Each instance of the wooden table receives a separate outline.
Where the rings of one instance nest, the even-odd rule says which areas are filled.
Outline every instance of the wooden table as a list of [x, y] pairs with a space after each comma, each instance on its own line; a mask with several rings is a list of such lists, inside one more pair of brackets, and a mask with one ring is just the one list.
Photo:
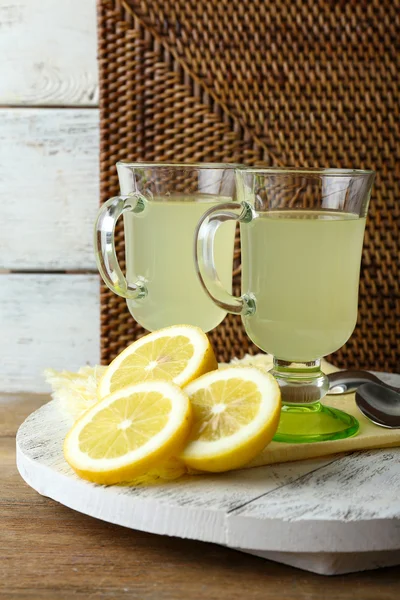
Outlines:
[[327, 577], [316, 575], [210, 544], [160, 536], [125, 529], [82, 515], [37, 494], [22, 481], [15, 467], [15, 432], [25, 417], [47, 400], [45, 396], [33, 395], [0, 396], [0, 447], [2, 470], [2, 483], [0, 487], [0, 598], [49, 600], [94, 599], [208, 600], [323, 600], [328, 597], [337, 600], [397, 600], [400, 596], [400, 569], [396, 567], [343, 576]]

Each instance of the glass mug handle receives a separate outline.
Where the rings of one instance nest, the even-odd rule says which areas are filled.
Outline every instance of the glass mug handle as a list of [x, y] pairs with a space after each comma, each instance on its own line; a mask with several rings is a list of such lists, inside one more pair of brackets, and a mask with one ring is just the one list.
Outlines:
[[143, 211], [144, 207], [143, 199], [139, 194], [126, 197], [119, 196], [111, 198], [103, 204], [98, 213], [95, 224], [94, 237], [94, 244], [96, 263], [101, 276], [108, 288], [116, 294], [127, 299], [137, 299], [145, 297], [147, 293], [145, 285], [140, 280], [133, 284], [128, 282], [119, 265], [115, 250], [115, 227], [118, 219], [123, 213], [130, 212], [139, 213]]
[[203, 215], [196, 228], [194, 250], [196, 271], [203, 288], [214, 303], [221, 308], [231, 313], [246, 316], [253, 314], [256, 308], [255, 298], [250, 294], [244, 294], [239, 297], [234, 296], [225, 289], [218, 275], [214, 258], [214, 245], [216, 232], [221, 225], [227, 221], [234, 221], [242, 223], [249, 223], [253, 217], [253, 211], [251, 206], [245, 202], [239, 204], [232, 202], [218, 205], [210, 209]]

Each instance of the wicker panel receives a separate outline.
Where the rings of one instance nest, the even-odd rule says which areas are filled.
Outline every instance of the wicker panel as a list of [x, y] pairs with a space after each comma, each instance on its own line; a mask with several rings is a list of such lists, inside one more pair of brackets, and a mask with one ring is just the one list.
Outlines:
[[[115, 163], [118, 159], [240, 162], [250, 164], [375, 168], [377, 175], [365, 241], [360, 291], [359, 323], [349, 343], [333, 356], [337, 365], [400, 371], [400, 235], [399, 144], [400, 0], [376, 0], [332, 3], [326, 0], [279, 0], [270, 3], [263, 0], [98, 0], [101, 103], [101, 196], [103, 201], [118, 191]], [[144, 332], [129, 315], [125, 301], [102, 289], [102, 360], [107, 363], [128, 343]], [[211, 335], [221, 361], [256, 350], [243, 332], [240, 320], [230, 315]], [[234, 282], [237, 293], [241, 276], [237, 271]], [[123, 248], [121, 231], [118, 235], [119, 253]]]

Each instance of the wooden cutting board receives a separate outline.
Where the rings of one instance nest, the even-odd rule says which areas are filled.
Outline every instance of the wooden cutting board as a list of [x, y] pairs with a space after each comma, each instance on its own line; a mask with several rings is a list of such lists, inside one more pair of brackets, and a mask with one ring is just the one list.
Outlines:
[[175, 481], [139, 487], [96, 485], [78, 478], [63, 459], [62, 443], [72, 419], [61, 413], [56, 402], [50, 402], [32, 414], [20, 427], [17, 437], [17, 464], [20, 473], [27, 483], [40, 493], [78, 511], [109, 522], [153, 533], [213, 542], [313, 571], [328, 574], [400, 564], [400, 448], [388, 448], [266, 466], [218, 475], [188, 477]]

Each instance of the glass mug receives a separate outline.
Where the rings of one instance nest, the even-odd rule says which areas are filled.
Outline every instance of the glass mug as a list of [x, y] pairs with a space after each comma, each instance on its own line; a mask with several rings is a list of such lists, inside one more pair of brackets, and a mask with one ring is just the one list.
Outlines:
[[[275, 440], [290, 442], [309, 442], [343, 438], [356, 434], [359, 426], [357, 420], [344, 412], [322, 405], [320, 401], [328, 391], [328, 379], [320, 370], [320, 358], [337, 350], [349, 339], [356, 325], [360, 266], [366, 217], [374, 176], [374, 171], [330, 169], [249, 169], [236, 170], [238, 204], [228, 203], [211, 208], [198, 224], [195, 248], [197, 272], [204, 288], [217, 306], [224, 310], [241, 315], [247, 334], [256, 345], [274, 356], [273, 374], [281, 387], [282, 401], [281, 419]], [[221, 224], [227, 222], [240, 222], [242, 266], [242, 297], [234, 297], [225, 287], [213, 257], [215, 235]]]
[[[226, 317], [226, 311], [212, 302], [202, 287], [196, 275], [193, 260], [193, 240], [198, 221], [208, 209], [235, 199], [235, 188], [234, 165], [222, 164], [192, 164], [138, 163], [118, 162], [117, 166], [121, 195], [110, 199], [100, 208], [95, 225], [95, 250], [97, 266], [106, 285], [115, 293], [125, 298], [130, 312], [137, 322], [146, 329], [152, 331], [159, 328], [182, 323], [198, 326], [206, 332], [216, 327]], [[215, 244], [215, 261], [225, 288], [231, 290], [235, 227], [233, 222], [222, 231]], [[121, 272], [115, 252], [114, 233], [117, 220], [122, 214], [124, 220], [126, 276]]]

